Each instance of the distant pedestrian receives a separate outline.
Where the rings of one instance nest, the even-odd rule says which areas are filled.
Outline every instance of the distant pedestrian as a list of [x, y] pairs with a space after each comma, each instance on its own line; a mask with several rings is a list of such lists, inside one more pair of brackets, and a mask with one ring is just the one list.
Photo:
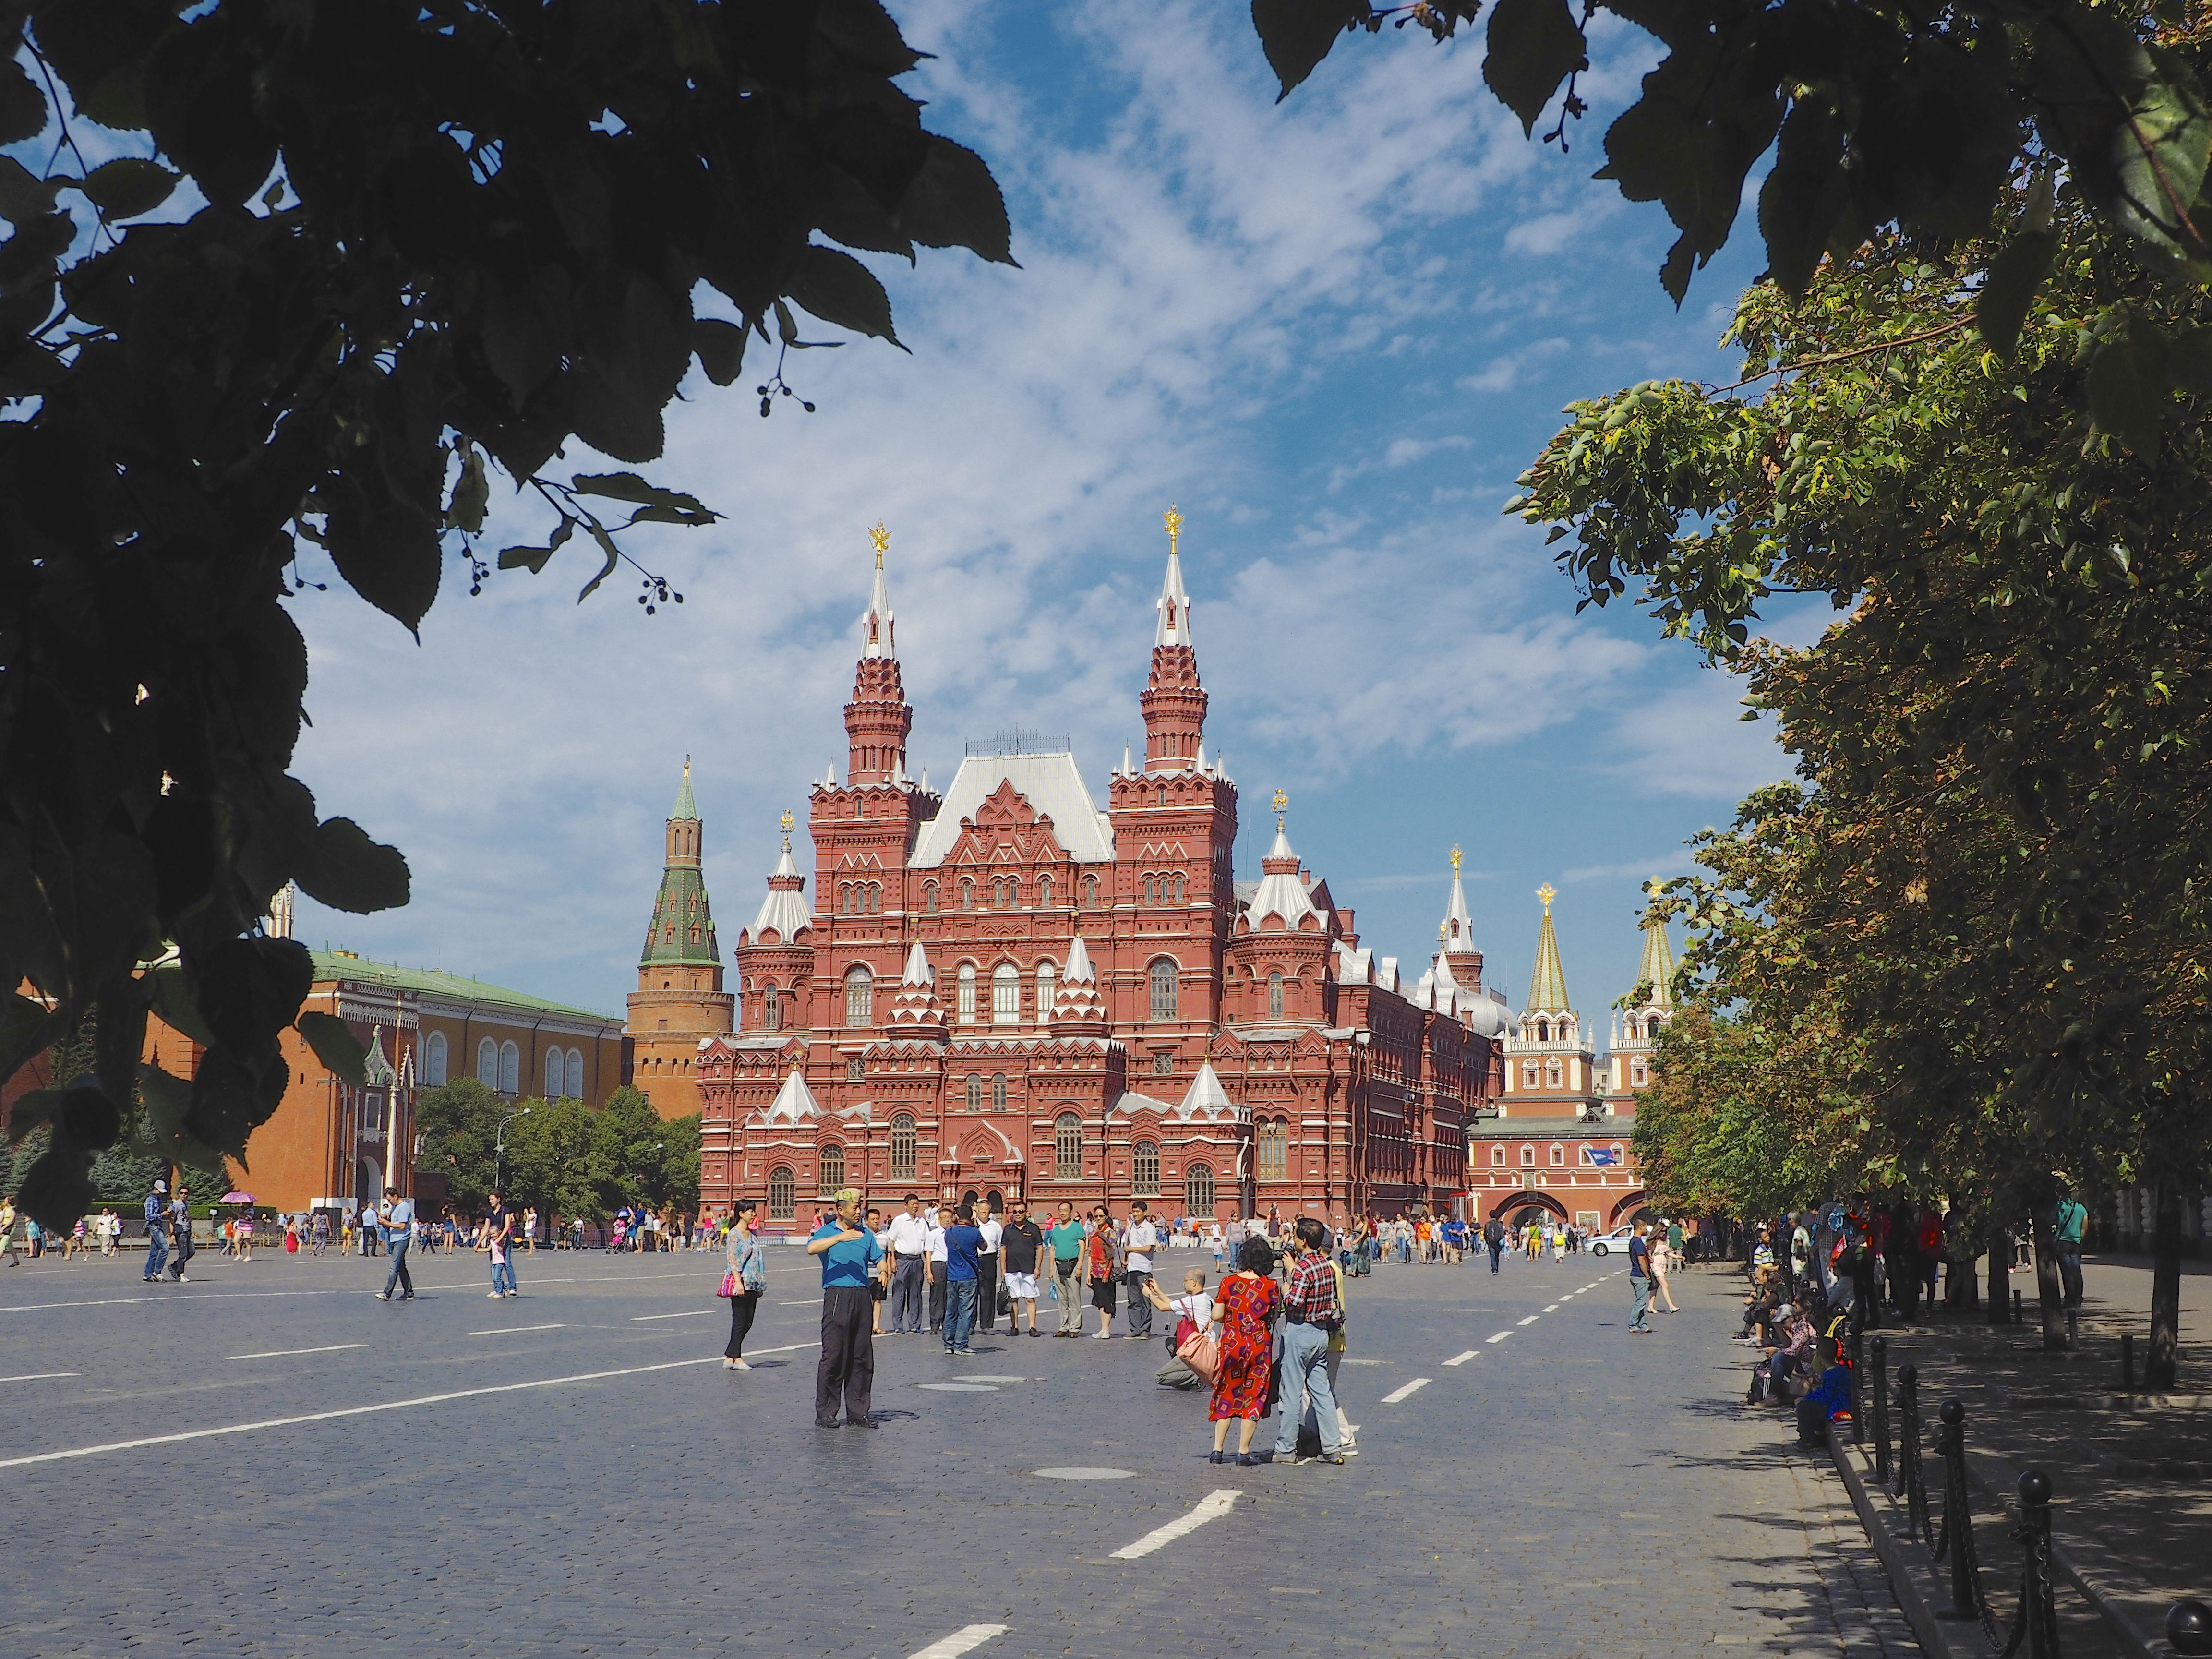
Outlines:
[[1640, 1221], [1635, 1224], [1628, 1248], [1630, 1285], [1634, 1310], [1629, 1329], [1632, 1334], [1651, 1334], [1649, 1317], [1653, 1281], [1650, 1272], [1650, 1248], [1648, 1237], [1649, 1224]]
[[927, 1265], [928, 1228], [919, 1194], [910, 1192], [905, 1195], [903, 1212], [892, 1218], [887, 1231], [892, 1261], [889, 1300], [891, 1334], [900, 1335], [919, 1334], [923, 1325], [923, 1299]]
[[766, 1250], [754, 1231], [755, 1205], [750, 1200], [743, 1200], [733, 1214], [725, 1246], [727, 1271], [731, 1278], [732, 1332], [725, 1352], [726, 1369], [750, 1370], [742, 1354], [743, 1343], [752, 1325], [765, 1286]]
[[319, 1209], [313, 1212], [310, 1223], [311, 1251], [313, 1255], [319, 1257], [323, 1256], [330, 1242], [330, 1224], [327, 1212]]
[[1004, 1230], [991, 1200], [986, 1199], [976, 1224], [982, 1240], [977, 1253], [977, 1327], [987, 1334], [994, 1331], [1001, 1260], [1000, 1252]]
[[414, 1206], [394, 1188], [388, 1187], [377, 1212], [384, 1249], [392, 1264], [384, 1289], [377, 1294], [380, 1300], [391, 1301], [397, 1288], [400, 1300], [411, 1299], [415, 1294], [407, 1266], [407, 1255], [413, 1239]]
[[14, 1230], [18, 1211], [11, 1197], [0, 1196], [0, 1256], [4, 1256], [9, 1265], [22, 1266], [14, 1243]]
[[167, 1216], [168, 1200], [166, 1181], [156, 1179], [144, 1202], [143, 1213], [149, 1244], [148, 1254], [142, 1274], [144, 1282], [158, 1282], [164, 1268], [168, 1250]]
[[1133, 1200], [1124, 1248], [1123, 1266], [1127, 1335], [1133, 1340], [1150, 1340], [1153, 1304], [1147, 1293], [1153, 1279], [1152, 1252], [1160, 1245], [1158, 1232], [1146, 1200]]
[[167, 1213], [171, 1253], [169, 1269], [172, 1283], [190, 1282], [185, 1270], [196, 1250], [192, 1237], [188, 1188], [180, 1183], [177, 1188]]
[[[884, 1335], [884, 1319], [890, 1286], [881, 1276], [871, 1277], [868, 1287], [871, 1300], [872, 1336]], [[890, 1235], [881, 1209], [872, 1206], [866, 1211], [864, 1226], [887, 1256], [890, 1254]]]
[[[1222, 1280], [1216, 1309], [1222, 1325], [1218, 1362], [1208, 1411], [1213, 1427], [1213, 1447], [1209, 1462], [1254, 1465], [1260, 1461], [1250, 1449], [1259, 1420], [1267, 1408], [1272, 1354], [1271, 1322], [1281, 1306], [1281, 1292], [1271, 1276], [1276, 1255], [1262, 1237], [1247, 1238], [1239, 1253], [1238, 1267]], [[1224, 1451], [1227, 1426], [1233, 1420], [1239, 1425], [1239, 1446], [1233, 1455]]]
[[1092, 1305], [1102, 1314], [1101, 1328], [1093, 1334], [1097, 1340], [1111, 1340], [1123, 1252], [1110, 1212], [1103, 1206], [1097, 1206], [1091, 1212], [1091, 1231], [1085, 1248], [1085, 1277]]
[[1294, 1226], [1295, 1254], [1284, 1296], [1285, 1319], [1281, 1354], [1276, 1459], [1285, 1462], [1294, 1461], [1302, 1418], [1311, 1416], [1321, 1442], [1320, 1462], [1342, 1464], [1340, 1424], [1327, 1365], [1329, 1340], [1343, 1327], [1343, 1312], [1336, 1273], [1321, 1248], [1326, 1232], [1322, 1222], [1311, 1217], [1300, 1217]]
[[2078, 1309], [2084, 1300], [2081, 1260], [2087, 1215], [2086, 1207], [2069, 1194], [2059, 1200], [2054, 1216], [2055, 1250], [2062, 1283], [2062, 1304], [2063, 1307]]
[[1010, 1206], [1010, 1218], [1004, 1225], [1001, 1238], [1001, 1260], [1010, 1299], [1009, 1333], [1018, 1333], [1025, 1312], [1029, 1337], [1040, 1336], [1036, 1326], [1039, 1258], [1044, 1249], [1044, 1233], [1030, 1217], [1025, 1202], [1017, 1200]]
[[1506, 1231], [1503, 1222], [1494, 1215], [1484, 1224], [1482, 1236], [1484, 1243], [1489, 1254], [1492, 1272], [1495, 1274], [1500, 1271], [1500, 1265], [1506, 1242]]
[[948, 1208], [933, 1205], [925, 1213], [927, 1267], [929, 1275], [928, 1295], [928, 1331], [933, 1335], [942, 1334], [949, 1287], [947, 1249], [945, 1232], [952, 1218]]
[[1081, 1336], [1081, 1306], [1082, 1263], [1088, 1241], [1082, 1224], [1076, 1220], [1073, 1203], [1063, 1200], [1058, 1206], [1058, 1218], [1045, 1234], [1051, 1249], [1052, 1288], [1060, 1303], [1056, 1338], [1073, 1338]]
[[836, 1216], [816, 1230], [805, 1249], [821, 1261], [823, 1295], [821, 1319], [822, 1352], [817, 1368], [815, 1420], [817, 1428], [839, 1427], [838, 1410], [842, 1398], [845, 1427], [876, 1427], [872, 1413], [873, 1359], [867, 1285], [884, 1258], [873, 1237], [860, 1225], [860, 1193], [848, 1187], [836, 1194]]
[[1680, 1311], [1671, 1295], [1668, 1277], [1674, 1261], [1674, 1256], [1668, 1233], [1656, 1232], [1649, 1241], [1650, 1245], [1649, 1267], [1651, 1275], [1653, 1306], [1660, 1311], [1671, 1314]]
[[965, 1203], [942, 1218], [949, 1224], [942, 1230], [947, 1256], [947, 1301], [942, 1333], [946, 1352], [963, 1356], [969, 1352], [979, 1284], [978, 1256], [983, 1235], [974, 1223], [971, 1207]]
[[489, 1294], [490, 1297], [511, 1297], [518, 1295], [513, 1266], [513, 1257], [516, 1243], [514, 1215], [504, 1206], [501, 1195], [495, 1190], [488, 1194], [489, 1208], [483, 1236], [483, 1247], [488, 1251], [490, 1260], [492, 1289]]

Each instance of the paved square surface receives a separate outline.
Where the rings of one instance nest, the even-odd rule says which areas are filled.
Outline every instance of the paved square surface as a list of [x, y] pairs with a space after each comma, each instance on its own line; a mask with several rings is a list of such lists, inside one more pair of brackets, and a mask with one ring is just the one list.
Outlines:
[[[979, 1336], [965, 1360], [925, 1336], [878, 1341], [877, 1432], [811, 1426], [818, 1274], [795, 1249], [776, 1249], [746, 1375], [723, 1371], [720, 1256], [543, 1253], [519, 1260], [522, 1298], [491, 1302], [481, 1257], [417, 1259], [416, 1302], [377, 1303], [382, 1264], [335, 1256], [197, 1261], [191, 1285], [145, 1287], [130, 1259], [0, 1269], [0, 1494], [13, 1541], [0, 1560], [0, 1655], [201, 1651], [240, 1655], [830, 1653], [860, 1656], [1389, 1653], [1653, 1656], [1728, 1650], [1863, 1655], [1917, 1653], [1832, 1471], [1793, 1452], [1783, 1414], [1744, 1407], [1734, 1276], [1678, 1274], [1682, 1312], [1632, 1338], [1619, 1261], [1379, 1268], [1353, 1285], [1344, 1392], [1362, 1451], [1346, 1466], [1212, 1467], [1204, 1396], [1156, 1387], [1161, 1344]], [[1188, 1530], [1136, 1559], [1113, 1554], [1178, 1521]], [[1070, 1466], [1120, 1472], [1079, 1481], [1037, 1475]]]

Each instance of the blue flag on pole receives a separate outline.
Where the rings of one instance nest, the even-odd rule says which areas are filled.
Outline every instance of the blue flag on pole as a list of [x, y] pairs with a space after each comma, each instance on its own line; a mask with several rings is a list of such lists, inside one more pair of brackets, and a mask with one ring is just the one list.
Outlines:
[[1618, 1162], [1617, 1155], [1613, 1148], [1593, 1147], [1589, 1149], [1589, 1156], [1591, 1164], [1600, 1166], [1613, 1166]]

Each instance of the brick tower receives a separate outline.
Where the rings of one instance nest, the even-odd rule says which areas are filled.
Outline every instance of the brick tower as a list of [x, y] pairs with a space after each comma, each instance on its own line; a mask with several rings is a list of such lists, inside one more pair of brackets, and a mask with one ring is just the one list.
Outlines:
[[723, 972], [702, 870], [702, 827], [691, 784], [688, 757], [678, 796], [665, 826], [665, 870], [639, 966], [639, 989], [628, 999], [628, 1027], [633, 1041], [633, 1079], [665, 1119], [701, 1112], [702, 1103], [693, 1076], [693, 1058], [702, 1040], [733, 1031], [735, 998], [723, 990]]

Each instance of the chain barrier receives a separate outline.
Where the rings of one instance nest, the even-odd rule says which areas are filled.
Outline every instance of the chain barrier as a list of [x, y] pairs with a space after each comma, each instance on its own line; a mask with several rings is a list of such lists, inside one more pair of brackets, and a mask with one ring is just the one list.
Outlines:
[[1906, 1500], [1909, 1529], [1940, 1559], [1945, 1550], [1932, 1525], [1923, 1462], [1917, 1367], [1908, 1364], [1900, 1369], [1897, 1383], [1899, 1414], [1899, 1468], [1894, 1494]]
[[[2024, 1647], [2027, 1659], [2060, 1659], [2050, 1553], [2050, 1480], [2040, 1470], [2028, 1469], [2019, 1480], [2022, 1516], [2008, 1534], [2024, 1548], [2017, 1608], [2008, 1632], [2001, 1629], [1983, 1588], [1972, 1522], [1965, 1444], [1965, 1408], [1960, 1401], [1951, 1398], [1940, 1407], [1936, 1446], [1944, 1467], [1942, 1526], [1930, 1547], [1936, 1563], [1949, 1569], [1954, 1618], [1976, 1618], [1989, 1645], [2001, 1659], [2010, 1659]], [[1917, 1374], [1908, 1366], [1899, 1378], [1911, 1437], [1917, 1438]], [[1905, 1452], [1902, 1474], [1908, 1491], [1920, 1487], [1917, 1443]], [[1921, 1488], [1917, 1528], [1925, 1538], [1925, 1488]]]

